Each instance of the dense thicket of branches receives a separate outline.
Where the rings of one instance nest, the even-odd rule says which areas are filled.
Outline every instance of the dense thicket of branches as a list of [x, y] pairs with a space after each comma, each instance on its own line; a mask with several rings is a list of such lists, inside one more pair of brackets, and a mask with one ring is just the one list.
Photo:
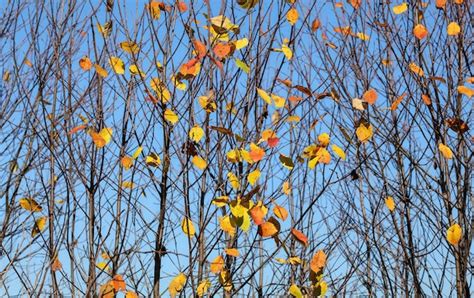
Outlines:
[[[318, 295], [327, 288], [326, 295], [413, 296], [470, 296], [473, 284], [472, 238], [474, 225], [472, 181], [473, 135], [473, 8], [471, 0], [408, 1], [407, 7], [391, 1], [211, 1], [38, 1], [8, 0], [1, 3], [0, 36], [2, 81], [0, 88], [0, 295], [38, 296], [49, 295], [95, 296], [105, 294], [151, 296], [171, 295], [268, 296], [296, 294]], [[278, 228], [278, 232], [267, 235], [263, 228]], [[291, 229], [299, 230], [308, 240], [295, 236]], [[106, 127], [113, 133], [109, 142]]]

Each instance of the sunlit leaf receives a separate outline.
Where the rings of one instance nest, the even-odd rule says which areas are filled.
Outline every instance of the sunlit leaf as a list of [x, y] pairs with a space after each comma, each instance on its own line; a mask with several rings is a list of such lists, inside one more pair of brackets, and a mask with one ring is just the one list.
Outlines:
[[325, 267], [326, 263], [326, 255], [323, 250], [318, 250], [314, 255], [312, 259], [311, 258], [310, 266], [311, 270], [316, 273], [318, 272]]
[[108, 76], [108, 73], [104, 68], [97, 64], [94, 64], [94, 67], [97, 73], [100, 77], [104, 78]]
[[210, 264], [210, 272], [217, 274], [221, 272], [224, 267], [225, 263], [225, 262], [224, 258], [220, 255], [218, 255]]
[[413, 32], [413, 33], [417, 39], [421, 40], [425, 38], [426, 38], [427, 34], [428, 36], [428, 31], [425, 26], [421, 24], [418, 24], [414, 27]]
[[79, 64], [81, 68], [85, 71], [87, 71], [91, 69], [92, 65], [92, 63], [88, 56], [84, 56], [79, 60]]
[[197, 288], [197, 295], [200, 297], [204, 296], [208, 291], [211, 286], [211, 282], [207, 279], [205, 279], [200, 282]]
[[40, 233], [46, 228], [47, 218], [46, 216], [42, 216], [37, 219], [36, 220], [33, 227], [31, 232], [31, 236], [34, 238], [36, 235]]
[[170, 109], [166, 109], [164, 113], [164, 116], [165, 120], [169, 122], [173, 125], [177, 123], [179, 119], [177, 115], [171, 110]]
[[257, 87], [257, 92], [260, 97], [269, 105], [273, 104], [272, 103], [271, 97], [270, 96], [265, 90], [258, 88]]
[[244, 39], [240, 39], [234, 42], [234, 43], [236, 50], [239, 50], [245, 47], [249, 44], [249, 40], [246, 38], [242, 38]]
[[186, 275], [182, 273], [180, 273], [175, 277], [173, 278], [168, 287], [168, 289], [170, 296], [174, 298], [177, 294], [183, 290], [184, 286], [186, 283]]
[[120, 48], [121, 46], [122, 50], [130, 54], [138, 54], [139, 50], [140, 50], [139, 46], [135, 42], [131, 41], [120, 42]]
[[146, 5], [146, 7], [152, 19], [157, 20], [160, 18], [161, 12], [160, 6], [160, 2], [156, 1], [151, 1], [150, 3]]
[[306, 235], [300, 231], [292, 228], [291, 231], [291, 233], [297, 241], [305, 246], [305, 247], [308, 246], [308, 239]]
[[363, 100], [369, 104], [372, 105], [375, 103], [378, 97], [376, 90], [372, 89], [370, 89], [364, 93], [363, 96]]
[[192, 161], [193, 165], [199, 169], [202, 170], [206, 169], [207, 163], [204, 159], [197, 155], [195, 155], [194, 157], [193, 155]]
[[452, 22], [448, 25], [447, 30], [447, 34], [451, 36], [455, 36], [459, 34], [461, 32], [461, 28], [457, 22]]
[[109, 62], [113, 70], [116, 74], [124, 74], [125, 72], [125, 67], [124, 63], [120, 58], [112, 56], [112, 57], [109, 58]]
[[275, 204], [273, 211], [274, 215], [283, 221], [285, 221], [287, 219], [288, 215], [288, 211], [283, 207], [279, 205]]
[[394, 13], [395, 14], [401, 14], [405, 12], [408, 8], [408, 4], [405, 2], [402, 3], [393, 7], [392, 9]]
[[463, 86], [458, 86], [457, 89], [459, 93], [465, 95], [470, 98], [474, 96], [474, 89], [472, 89], [468, 87], [461, 85]]
[[129, 170], [133, 165], [133, 158], [129, 156], [125, 156], [121, 158], [121, 165], [127, 170]]
[[190, 218], [184, 217], [181, 223], [182, 231], [187, 235], [192, 238], [195, 234], [195, 230], [193, 222], [189, 219]]
[[303, 295], [301, 291], [297, 285], [296, 284], [292, 284], [289, 289], [289, 294], [290, 294], [294, 297], [299, 298], [303, 298]]
[[282, 44], [282, 46], [281, 50], [287, 59], [287, 60], [291, 60], [293, 56], [293, 52], [292, 51], [286, 44]]
[[105, 38], [107, 38], [110, 34], [112, 31], [112, 21], [107, 21], [109, 22], [104, 23], [103, 27], [101, 24], [97, 23], [97, 27], [100, 34]]
[[330, 142], [330, 138], [329, 134], [325, 133], [323, 133], [318, 136], [318, 141], [320, 146], [326, 147], [328, 146]]
[[236, 231], [236, 227], [232, 223], [229, 216], [225, 216], [220, 218], [219, 219], [219, 224], [221, 229], [225, 232], [232, 236], [234, 235]]
[[391, 196], [389, 196], [385, 198], [385, 204], [388, 209], [392, 212], [393, 212], [396, 206], [394, 200]]
[[135, 183], [134, 183], [130, 181], [123, 181], [122, 184], [122, 188], [131, 189], [133, 189], [135, 187]]
[[276, 108], [283, 108], [285, 106], [286, 100], [286, 99], [282, 97], [275, 94], [271, 94], [271, 98], [273, 99]]
[[248, 174], [247, 179], [250, 185], [255, 185], [255, 184], [260, 177], [261, 173], [260, 170], [256, 169]]
[[453, 153], [451, 149], [447, 146], [442, 143], [439, 143], [438, 147], [440, 151], [444, 158], [448, 159], [452, 159], [453, 157]]
[[240, 188], [240, 183], [238, 178], [234, 173], [230, 172], [227, 175], [228, 182], [230, 183], [232, 187], [236, 190]]
[[199, 142], [202, 138], [204, 135], [204, 131], [200, 126], [196, 125], [190, 130], [189, 134], [189, 138], [195, 142]]
[[230, 256], [237, 257], [240, 255], [239, 250], [235, 248], [226, 248], [225, 251], [226, 254]]
[[126, 284], [123, 278], [120, 274], [116, 274], [113, 278], [111, 283], [115, 291], [125, 291], [126, 289]]
[[274, 218], [272, 216], [269, 220], [263, 223], [258, 226], [258, 234], [262, 237], [269, 237], [274, 236], [279, 233], [280, 229], [280, 225], [278, 221]]
[[235, 58], [234, 60], [236, 65], [246, 73], [248, 74], [250, 72], [250, 68], [249, 67], [246, 63], [239, 59]]
[[341, 148], [338, 146], [334, 144], [331, 147], [332, 151], [339, 157], [343, 160], [347, 159], [346, 158], [346, 155], [342, 148]]
[[293, 7], [287, 12], [286, 17], [287, 20], [292, 26], [295, 25], [298, 20], [299, 16], [299, 14], [297, 10]]
[[161, 160], [159, 156], [155, 153], [153, 152], [146, 156], [145, 161], [146, 164], [153, 167], [157, 167], [161, 164]]
[[94, 143], [98, 148], [102, 148], [107, 145], [111, 141], [113, 132], [112, 128], [104, 128], [99, 131], [100, 132], [90, 131], [89, 133]]
[[42, 207], [32, 198], [23, 198], [19, 200], [19, 203], [22, 208], [28, 211], [34, 212], [38, 212], [42, 211]]
[[356, 132], [356, 134], [358, 138], [361, 143], [365, 143], [369, 141], [372, 138], [373, 134], [373, 129], [372, 125], [368, 124], [361, 123], [357, 129]]
[[460, 225], [456, 223], [452, 225], [451, 225], [446, 232], [446, 238], [448, 242], [452, 245], [457, 245], [460, 241], [462, 237], [462, 229]]

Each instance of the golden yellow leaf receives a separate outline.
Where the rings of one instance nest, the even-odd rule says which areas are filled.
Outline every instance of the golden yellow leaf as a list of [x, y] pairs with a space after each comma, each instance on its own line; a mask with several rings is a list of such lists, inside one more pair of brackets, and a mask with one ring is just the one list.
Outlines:
[[163, 103], [167, 103], [170, 100], [171, 96], [170, 92], [169, 91], [166, 87], [164, 83], [158, 78], [152, 78], [150, 84], [151, 88], [155, 91], [158, 97]]
[[291, 186], [289, 181], [285, 181], [282, 186], [282, 191], [286, 196], [290, 195], [291, 191]]
[[296, 284], [292, 284], [289, 289], [289, 293], [294, 297], [299, 298], [303, 298], [303, 295], [301, 291], [297, 285]]
[[299, 15], [298, 11], [294, 8], [292, 8], [287, 12], [286, 16], [287, 20], [292, 26], [295, 25], [298, 20], [299, 16]]
[[395, 203], [392, 197], [391, 196], [387, 196], [389, 197], [386, 197], [385, 202], [386, 207], [392, 212], [393, 210], [394, 212], [395, 206], [396, 208]]
[[473, 97], [474, 95], [474, 90], [468, 87], [461, 85], [463, 86], [458, 86], [457, 88], [458, 92], [462, 94], [467, 96], [468, 97]]
[[181, 292], [184, 287], [184, 286], [186, 283], [186, 277], [183, 273], [179, 273], [170, 283], [168, 287], [168, 289], [170, 296], [174, 298], [180, 292]]
[[234, 257], [238, 257], [240, 254], [238, 249], [234, 248], [226, 248], [225, 251], [226, 254]]
[[219, 218], [219, 220], [220, 228], [225, 232], [232, 236], [235, 234], [236, 230], [235, 226], [236, 225], [232, 224], [230, 217], [226, 215], [226, 216]]
[[290, 115], [292, 116], [288, 116], [286, 120], [289, 123], [294, 122], [296, 123], [300, 121], [301, 119], [301, 117], [296, 115]]
[[425, 26], [421, 24], [418, 24], [414, 27], [413, 32], [413, 33], [417, 39], [421, 40], [423, 39], [428, 35], [428, 31]]
[[291, 60], [293, 56], [293, 52], [292, 51], [286, 44], [282, 44], [282, 46], [281, 50], [287, 59], [287, 60]]
[[461, 28], [457, 22], [450, 22], [447, 28], [447, 34], [451, 36], [455, 36], [459, 34], [461, 32]]
[[330, 141], [330, 137], [329, 134], [325, 133], [323, 133], [318, 136], [318, 141], [321, 146], [326, 147], [328, 146]]
[[160, 2], [156, 1], [151, 1], [150, 3], [146, 5], [146, 7], [150, 15], [153, 20], [157, 20], [160, 18], [161, 12], [160, 6]]
[[256, 169], [248, 174], [247, 179], [250, 185], [254, 186], [256, 182], [260, 177], [261, 173], [259, 169]]
[[197, 295], [200, 297], [204, 296], [208, 291], [211, 286], [211, 282], [207, 279], [205, 279], [200, 282], [197, 288]]
[[219, 276], [219, 282], [223, 287], [225, 291], [229, 292], [232, 290], [233, 286], [230, 273], [228, 270], [224, 269], [225, 270], [222, 270]]
[[125, 298], [139, 298], [137, 294], [136, 293], [131, 291], [127, 291], [125, 295]]
[[42, 211], [42, 207], [32, 198], [23, 198], [19, 200], [19, 203], [22, 208], [28, 211], [34, 212], [38, 212]]
[[189, 138], [195, 142], [199, 142], [202, 138], [204, 135], [204, 131], [200, 126], [196, 125], [190, 130], [189, 134]]
[[40, 233], [45, 229], [47, 221], [47, 217], [45, 216], [44, 216], [37, 218], [34, 224], [33, 228], [31, 232], [31, 236], [34, 238], [36, 235]]
[[207, 165], [207, 163], [204, 159], [197, 155], [196, 155], [192, 157], [192, 162], [194, 166], [201, 170], [205, 169]]
[[177, 123], [179, 119], [177, 115], [171, 110], [170, 109], [166, 109], [164, 113], [164, 116], [165, 120], [169, 122], [173, 125]]
[[98, 262], [96, 265], [96, 267], [100, 269], [100, 270], [107, 271], [110, 269], [106, 262]]
[[130, 181], [123, 181], [122, 184], [122, 188], [131, 189], [133, 189], [135, 187], [135, 183], [134, 183]]
[[234, 173], [230, 172], [227, 175], [228, 182], [230, 183], [232, 187], [236, 190], [240, 188], [240, 183], [238, 178]]
[[182, 219], [181, 225], [182, 229], [185, 234], [192, 238], [195, 234], [195, 229], [193, 223], [189, 218], [186, 217]]
[[210, 264], [210, 271], [215, 274], [217, 274], [221, 272], [224, 267], [225, 263], [225, 261], [221, 255], [218, 255]]
[[339, 157], [343, 160], [347, 159], [346, 158], [346, 155], [342, 148], [341, 148], [338, 146], [334, 144], [331, 147], [333, 152]]
[[113, 70], [116, 74], [124, 74], [125, 72], [125, 67], [124, 63], [120, 58], [112, 56], [112, 57], [109, 58], [109, 62]]
[[236, 50], [239, 50], [247, 46], [249, 42], [247, 38], [242, 38], [244, 39], [240, 39], [234, 42], [234, 43]]
[[138, 45], [135, 42], [131, 41], [120, 42], [120, 48], [121, 46], [122, 50], [130, 54], [138, 54], [138, 53], [140, 49]]
[[402, 3], [393, 7], [392, 9], [395, 15], [396, 13], [396, 15], [404, 13], [408, 8], [408, 4], [405, 2]]
[[448, 242], [452, 245], [457, 245], [460, 241], [462, 237], [462, 229], [460, 225], [456, 223], [452, 225], [451, 225], [446, 232], [446, 238]]
[[133, 64], [129, 66], [129, 70], [132, 75], [139, 75], [143, 78], [146, 77], [146, 74], [135, 64]]
[[102, 148], [110, 142], [112, 137], [113, 132], [112, 128], [103, 128], [98, 132], [90, 131], [90, 136], [91, 136], [94, 143], [98, 148]]
[[133, 159], [129, 156], [125, 156], [123, 157], [122, 157], [121, 161], [121, 165], [127, 170], [129, 170], [133, 165]]
[[273, 210], [273, 213], [279, 218], [283, 221], [285, 221], [287, 219], [288, 215], [288, 211], [283, 207], [279, 205], [275, 204], [275, 206]]
[[235, 58], [234, 60], [237, 67], [238, 67], [244, 71], [244, 72], [248, 74], [250, 71], [250, 67], [243, 61], [239, 59]]
[[104, 24], [103, 26], [98, 23], [97, 22], [97, 27], [100, 34], [105, 38], [107, 38], [110, 34], [112, 30], [112, 23], [113, 22], [109, 21], [105, 23]]
[[362, 32], [358, 32], [356, 35], [358, 38], [364, 41], [368, 41], [370, 38], [370, 36]]
[[258, 88], [257, 87], [257, 92], [258, 94], [266, 103], [270, 105], [272, 103], [271, 98], [265, 90]]
[[95, 69], [97, 73], [100, 77], [104, 78], [108, 76], [108, 72], [103, 68], [99, 65], [98, 64], [94, 64]]
[[358, 138], [361, 143], [365, 143], [369, 141], [372, 138], [373, 134], [373, 129], [372, 125], [368, 124], [361, 123], [357, 129], [356, 132], [356, 134]]
[[136, 150], [132, 156], [133, 159], [137, 159], [141, 153], [143, 149], [142, 145], [141, 147], [140, 145]]
[[157, 167], [161, 164], [161, 160], [159, 156], [155, 153], [153, 152], [146, 156], [145, 161], [146, 164], [153, 167]]
[[438, 147], [440, 151], [444, 158], [448, 159], [452, 159], [453, 157], [453, 153], [451, 149], [447, 146], [442, 143], [439, 143]]
[[229, 201], [229, 197], [227, 196], [220, 196], [212, 200], [212, 203], [219, 208], [227, 205]]

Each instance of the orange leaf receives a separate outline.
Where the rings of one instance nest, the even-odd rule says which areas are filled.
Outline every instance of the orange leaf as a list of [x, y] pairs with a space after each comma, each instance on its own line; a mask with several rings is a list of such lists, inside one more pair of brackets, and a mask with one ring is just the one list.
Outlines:
[[181, 13], [186, 12], [188, 8], [187, 7], [186, 3], [180, 1], [179, 3], [178, 1], [178, 9]]
[[398, 106], [402, 101], [406, 95], [406, 93], [404, 93], [396, 99], [392, 104], [390, 108], [390, 110], [394, 111], [395, 110], [396, 110]]
[[444, 9], [446, 5], [447, 0], [436, 0], [436, 4], [435, 4], [438, 9]]
[[308, 239], [306, 235], [305, 235], [300, 231], [296, 229], [291, 229], [291, 232], [295, 239], [296, 240], [305, 246], [305, 247], [308, 246]]
[[230, 45], [225, 43], [219, 43], [214, 46], [213, 50], [216, 56], [221, 59], [225, 58], [231, 53], [231, 49], [232, 50]]
[[114, 276], [112, 280], [112, 285], [115, 291], [125, 291], [126, 288], [126, 284], [122, 276], [118, 274]]
[[378, 96], [377, 92], [373, 89], [370, 89], [364, 93], [363, 96], [364, 101], [365, 101], [369, 104], [373, 105], [376, 101], [378, 97]]
[[288, 215], [288, 211], [283, 207], [279, 205], [275, 204], [275, 206], [273, 210], [273, 213], [279, 218], [284, 221], [287, 219]]
[[193, 44], [195, 49], [198, 53], [198, 58], [202, 58], [205, 57], [207, 52], [206, 45], [200, 41], [195, 39], [194, 41], [193, 39]]
[[274, 218], [272, 217], [266, 222], [265, 222], [258, 226], [258, 234], [263, 237], [270, 237], [276, 235], [280, 230], [280, 225], [278, 221]]
[[425, 26], [421, 25], [423, 24], [419, 24], [415, 26], [413, 30], [413, 34], [414, 34], [416, 38], [421, 39], [419, 40], [423, 39], [428, 35], [428, 31]]
[[318, 19], [314, 19], [316, 20], [313, 20], [311, 27], [312, 32], [314, 32], [318, 30], [320, 28], [321, 24], [320, 20]]
[[431, 105], [431, 100], [429, 96], [425, 94], [422, 94], [422, 99], [425, 105], [429, 105], [427, 106]]
[[362, 0], [347, 0], [347, 2], [351, 4], [354, 8], [354, 9], [358, 9], [360, 7]]
[[234, 257], [238, 257], [240, 254], [238, 250], [239, 249], [233, 248], [226, 248], [225, 251], [226, 254]]
[[264, 149], [261, 148], [253, 143], [251, 143], [250, 147], [250, 151], [249, 153], [250, 157], [254, 162], [258, 162], [259, 161], [265, 156], [265, 152]]
[[265, 214], [262, 209], [261, 206], [254, 206], [250, 211], [250, 215], [255, 223], [256, 225], [260, 225], [264, 223], [265, 222], [264, 220]]
[[215, 274], [217, 274], [221, 272], [224, 267], [224, 260], [222, 256], [220, 255], [219, 255], [211, 262], [210, 267], [210, 271]]
[[73, 128], [67, 133], [70, 135], [71, 135], [78, 132], [79, 131], [85, 129], [87, 127], [84, 123], [83, 125], [80, 125]]
[[83, 56], [80, 60], [79, 63], [80, 67], [84, 70], [86, 71], [90, 70], [92, 66], [92, 62], [91, 61], [87, 56]]
[[310, 263], [310, 267], [313, 272], [317, 273], [322, 269], [323, 269], [326, 264], [326, 261], [327, 257], [323, 250], [318, 250], [313, 257]]

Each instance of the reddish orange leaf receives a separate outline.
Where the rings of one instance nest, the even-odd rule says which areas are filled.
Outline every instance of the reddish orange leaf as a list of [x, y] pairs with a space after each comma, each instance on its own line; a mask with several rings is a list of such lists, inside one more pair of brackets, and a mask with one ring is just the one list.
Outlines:
[[231, 52], [232, 49], [230, 45], [225, 43], [219, 43], [214, 46], [213, 50], [216, 56], [220, 59], [226, 58]]
[[308, 239], [306, 235], [304, 235], [301, 231], [292, 228], [291, 231], [292, 234], [298, 242], [304, 245], [305, 247], [308, 246]]
[[320, 28], [321, 24], [320, 20], [318, 19], [314, 19], [316, 20], [313, 20], [311, 27], [312, 32], [314, 32], [318, 30]]
[[363, 96], [364, 102], [365, 100], [368, 104], [373, 105], [376, 101], [378, 97], [378, 96], [377, 92], [373, 89], [370, 89], [364, 93]]
[[323, 269], [326, 264], [326, 261], [327, 257], [323, 250], [318, 250], [314, 255], [310, 263], [310, 267], [313, 272], [317, 273], [322, 269]]
[[255, 223], [256, 225], [260, 225], [264, 223], [265, 222], [264, 220], [265, 214], [262, 209], [261, 206], [254, 206], [250, 211], [250, 215]]
[[288, 215], [288, 211], [283, 207], [279, 205], [275, 204], [275, 206], [273, 210], [273, 213], [279, 218], [284, 221], [287, 219]]
[[207, 52], [206, 45], [200, 41], [195, 39], [193, 42], [194, 47], [198, 54], [198, 58], [200, 58], [200, 59], [206, 56]]
[[413, 34], [414, 34], [416, 38], [421, 39], [419, 40], [423, 39], [428, 35], [428, 31], [425, 26], [421, 25], [423, 24], [419, 24], [415, 26], [413, 30]]
[[278, 221], [274, 218], [272, 217], [266, 222], [265, 222], [258, 226], [258, 234], [263, 237], [268, 237], [275, 236], [280, 230], [280, 225]]
[[389, 109], [393, 111], [397, 109], [398, 106], [402, 101], [406, 95], [406, 92], [405, 92], [394, 101]]
[[112, 285], [115, 291], [125, 291], [126, 289], [126, 284], [122, 276], [118, 274], [114, 276], [112, 280]]
[[177, 4], [178, 8], [178, 9], [181, 13], [186, 12], [188, 8], [187, 7], [186, 3], [184, 2], [179, 1]]
[[279, 138], [277, 137], [271, 137], [273, 138], [268, 138], [267, 142], [269, 147], [272, 148], [276, 147], [277, 146], [279, 142]]
[[79, 131], [85, 129], [87, 127], [84, 123], [83, 125], [80, 125], [73, 128], [67, 133], [70, 135], [71, 135], [78, 132]]

